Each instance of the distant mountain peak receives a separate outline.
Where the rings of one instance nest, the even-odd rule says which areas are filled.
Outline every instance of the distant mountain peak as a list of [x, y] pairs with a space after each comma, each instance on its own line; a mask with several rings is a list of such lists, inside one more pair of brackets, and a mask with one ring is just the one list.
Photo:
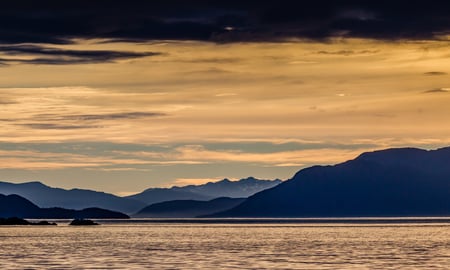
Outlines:
[[6, 183], [16, 185], [22, 185], [35, 186], [44, 187], [48, 187], [48, 186], [39, 181], [31, 181], [29, 182], [20, 183], [16, 183], [0, 182], [2, 183]]

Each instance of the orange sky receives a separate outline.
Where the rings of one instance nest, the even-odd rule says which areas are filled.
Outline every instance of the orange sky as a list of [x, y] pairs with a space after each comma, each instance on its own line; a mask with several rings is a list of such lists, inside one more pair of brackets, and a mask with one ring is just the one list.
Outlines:
[[[100, 63], [60, 65], [13, 63], [0, 67], [0, 105], [2, 112], [0, 123], [0, 180], [20, 182], [36, 179], [55, 186], [92, 188], [122, 194], [139, 191], [150, 186], [169, 186], [186, 180], [202, 182], [210, 179], [254, 177], [287, 179], [302, 167], [317, 164], [332, 164], [352, 158], [364, 151], [382, 148], [406, 146], [432, 148], [450, 145], [450, 79], [450, 48], [447, 41], [376, 41], [364, 39], [337, 39], [326, 43], [297, 40], [275, 43], [269, 42], [221, 44], [186, 41], [163, 41], [144, 43], [110, 43], [99, 40], [79, 40], [73, 45], [47, 45], [53, 48], [80, 50], [112, 50], [161, 53], [145, 57]], [[34, 56], [25, 53], [19, 58], [30, 59]], [[13, 58], [5, 53], [1, 58]]]

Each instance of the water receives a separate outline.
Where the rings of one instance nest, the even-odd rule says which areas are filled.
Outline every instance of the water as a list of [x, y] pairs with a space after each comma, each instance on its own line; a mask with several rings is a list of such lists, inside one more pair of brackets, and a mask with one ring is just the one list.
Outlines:
[[282, 223], [241, 222], [235, 223], [205, 223], [156, 221], [151, 222], [105, 223], [101, 226], [85, 227], [74, 227], [63, 225], [55, 227], [16, 226], [0, 227], [0, 269], [7, 269], [450, 269], [450, 222], [431, 221], [423, 222], [377, 223], [376, 221], [368, 223], [349, 222], [331, 223], [306, 223], [297, 221]]

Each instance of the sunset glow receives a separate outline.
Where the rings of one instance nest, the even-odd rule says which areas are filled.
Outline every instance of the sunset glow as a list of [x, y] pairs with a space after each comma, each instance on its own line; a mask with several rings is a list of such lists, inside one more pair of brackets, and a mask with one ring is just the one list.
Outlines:
[[[443, 33], [439, 38], [405, 39], [378, 39], [371, 37], [330, 37], [326, 41], [294, 36], [276, 40], [242, 40], [238, 42], [221, 42], [193, 39], [151, 39], [135, 41], [114, 38], [75, 36], [67, 44], [26, 42], [0, 47], [0, 105], [2, 112], [0, 123], [0, 169], [3, 181], [19, 181], [38, 180], [55, 186], [100, 189], [115, 193], [139, 191], [150, 186], [168, 186], [179, 183], [180, 179], [220, 179], [224, 176], [237, 179], [249, 176], [287, 179], [300, 169], [315, 164], [333, 164], [354, 158], [363, 151], [392, 147], [408, 146], [430, 148], [447, 146], [450, 142], [449, 108], [450, 96], [450, 55], [449, 38]], [[357, 16], [369, 21], [368, 13], [358, 13], [354, 10], [340, 15]], [[224, 31], [237, 31], [235, 27], [227, 26]]]

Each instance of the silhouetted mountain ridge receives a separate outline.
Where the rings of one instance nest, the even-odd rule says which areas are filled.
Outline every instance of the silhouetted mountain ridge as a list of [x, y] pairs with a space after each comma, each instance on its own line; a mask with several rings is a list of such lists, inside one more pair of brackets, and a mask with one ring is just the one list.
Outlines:
[[125, 197], [135, 200], [138, 200], [144, 202], [148, 205], [165, 201], [182, 200], [194, 200], [205, 201], [220, 197], [241, 198], [250, 196], [262, 190], [278, 185], [282, 180], [261, 180], [251, 177], [237, 181], [230, 181], [228, 178], [217, 182], [211, 182], [201, 185], [176, 186], [169, 188], [151, 188], [144, 191], [144, 192]]
[[202, 185], [191, 185], [182, 187], [162, 188], [150, 188], [141, 193], [125, 197], [120, 197], [103, 192], [75, 188], [68, 190], [60, 188], [54, 188], [37, 181], [22, 183], [18, 184], [5, 182], [0, 182], [0, 193], [8, 195], [11, 194], [16, 194], [31, 200], [39, 206], [47, 208], [56, 207], [71, 209], [81, 209], [97, 207], [126, 213], [130, 214], [135, 213], [144, 207], [154, 203], [175, 200], [198, 200], [205, 201], [220, 197], [229, 197], [236, 198], [247, 197], [267, 188], [273, 187], [281, 182], [280, 180], [260, 180], [250, 177], [239, 181], [231, 181], [227, 179], [217, 182], [212, 182]]
[[141, 202], [116, 196], [108, 193], [81, 189], [73, 189], [69, 190], [50, 187], [36, 181], [34, 182], [30, 182], [17, 184], [4, 182], [0, 182], [0, 193], [7, 195], [10, 194], [16, 194], [26, 198], [34, 202], [40, 207], [59, 207], [73, 209], [81, 209], [94, 207], [103, 208], [126, 213], [134, 213], [146, 205]]
[[250, 197], [244, 202], [232, 209], [210, 216], [219, 217], [335, 217], [376, 216], [445, 216], [450, 215], [450, 148], [444, 148], [430, 151], [412, 148], [397, 148], [364, 153], [355, 159], [332, 166], [314, 166], [301, 170], [291, 179], [271, 189], [265, 190]]

